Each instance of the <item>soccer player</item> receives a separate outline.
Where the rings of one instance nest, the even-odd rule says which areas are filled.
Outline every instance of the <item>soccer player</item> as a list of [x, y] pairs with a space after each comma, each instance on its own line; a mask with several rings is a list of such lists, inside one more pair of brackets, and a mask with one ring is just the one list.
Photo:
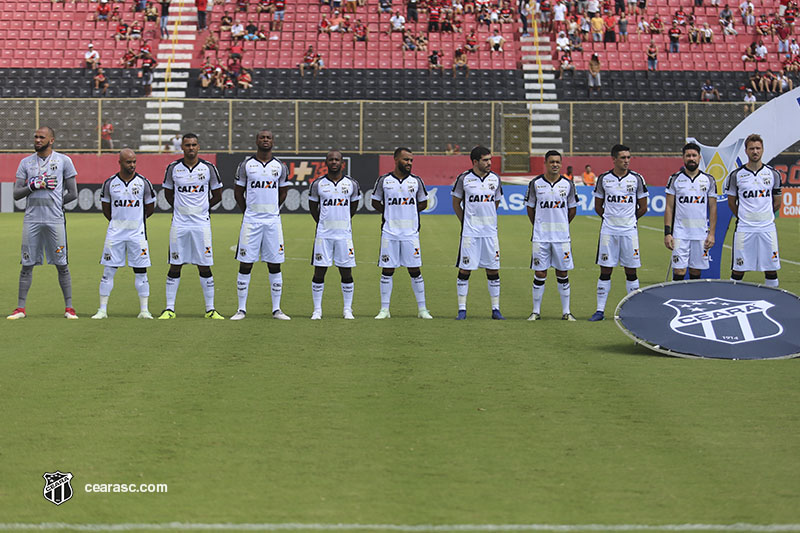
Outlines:
[[166, 307], [158, 319], [175, 319], [175, 302], [180, 281], [181, 270], [184, 263], [197, 265], [205, 301], [205, 319], [225, 319], [214, 309], [214, 279], [210, 268], [213, 264], [212, 237], [209, 210], [221, 201], [222, 185], [217, 168], [211, 163], [199, 158], [199, 139], [194, 133], [183, 134], [181, 147], [185, 156], [167, 165], [163, 186], [166, 200], [173, 208], [173, 216], [170, 232], [169, 257], [170, 265], [166, 282]]
[[540, 311], [548, 268], [554, 268], [562, 306], [562, 320], [571, 321], [576, 320], [570, 311], [570, 288], [568, 271], [574, 269], [569, 228], [569, 224], [575, 216], [578, 203], [574, 183], [561, 174], [562, 158], [560, 153], [552, 149], [545, 154], [545, 173], [536, 177], [529, 183], [526, 195], [527, 214], [533, 226], [532, 237], [532, 254], [531, 269], [535, 270], [532, 289], [533, 309], [528, 321], [540, 320]]
[[284, 244], [280, 214], [280, 206], [285, 199], [288, 189], [287, 183], [288, 169], [284, 163], [272, 155], [273, 144], [273, 133], [268, 130], [260, 130], [256, 136], [257, 152], [255, 156], [247, 156], [237, 169], [234, 192], [236, 201], [243, 212], [243, 216], [236, 256], [240, 263], [237, 280], [238, 310], [231, 320], [240, 320], [246, 317], [246, 305], [253, 263], [260, 258], [267, 263], [272, 302], [272, 315], [274, 319], [291, 320], [288, 316], [281, 311], [282, 281], [281, 265], [284, 261]]
[[780, 176], [776, 170], [770, 166], [762, 163], [763, 141], [758, 134], [750, 134], [745, 141], [745, 149], [748, 159], [747, 163], [730, 173], [726, 180], [724, 188], [730, 208], [737, 219], [733, 242], [731, 280], [742, 280], [745, 271], [764, 271], [766, 286], [775, 287], [779, 285], [777, 272], [780, 268], [777, 233], [774, 221], [774, 212], [780, 208], [781, 202]]
[[492, 319], [504, 320], [499, 308], [500, 288], [499, 268], [500, 264], [500, 257], [497, 224], [497, 208], [502, 197], [502, 189], [500, 177], [491, 171], [491, 150], [482, 146], [476, 146], [471, 152], [470, 156], [473, 167], [458, 176], [453, 186], [451, 193], [454, 210], [461, 224], [461, 234], [457, 265], [459, 269], [457, 283], [458, 320], [466, 320], [466, 305], [471, 271], [480, 268], [486, 269], [492, 313]]
[[408, 270], [418, 307], [418, 318], [433, 319], [426, 307], [424, 283], [421, 271], [421, 258], [419, 233], [420, 223], [419, 212], [427, 208], [427, 191], [421, 178], [412, 173], [413, 154], [409, 148], [401, 147], [394, 151], [395, 168], [393, 172], [381, 176], [376, 183], [372, 196], [372, 204], [375, 209], [383, 214], [379, 263], [382, 268], [380, 283], [381, 308], [375, 319], [390, 318], [390, 305], [393, 283], [393, 275], [396, 268], [405, 266]]
[[623, 266], [626, 277], [626, 290], [631, 292], [640, 288], [636, 269], [641, 266], [637, 220], [646, 213], [648, 192], [644, 179], [641, 175], [629, 169], [631, 157], [630, 149], [626, 146], [617, 143], [612, 149], [613, 169], [604, 173], [597, 177], [594, 193], [596, 213], [602, 218], [596, 262], [600, 267], [600, 274], [597, 286], [597, 310], [588, 320], [593, 321], [604, 321], [604, 310], [610, 290], [613, 267], [619, 265]]
[[55, 135], [51, 127], [43, 126], [34, 132], [34, 148], [36, 153], [22, 159], [18, 167], [13, 195], [15, 200], [27, 199], [23, 225], [21, 252], [21, 270], [19, 278], [18, 307], [6, 318], [14, 320], [26, 317], [26, 298], [32, 282], [33, 267], [43, 264], [45, 253], [48, 263], [56, 266], [65, 304], [64, 316], [68, 319], [79, 319], [72, 305], [71, 277], [68, 266], [66, 228], [64, 205], [77, 198], [76, 171], [71, 158], [53, 150]]
[[130, 149], [122, 149], [119, 154], [119, 172], [105, 181], [102, 187], [101, 202], [103, 213], [109, 223], [102, 256], [100, 263], [105, 266], [99, 287], [100, 305], [93, 319], [107, 319], [107, 303], [114, 284], [114, 277], [119, 267], [124, 267], [127, 259], [128, 264], [134, 270], [134, 285], [139, 296], [140, 308], [138, 319], [154, 319], [148, 309], [149, 289], [147, 269], [151, 264], [145, 224], [145, 219], [152, 215], [155, 208], [156, 194], [150, 181], [136, 172], [136, 153]]
[[315, 267], [312, 282], [312, 298], [314, 307], [311, 320], [320, 320], [322, 316], [322, 298], [324, 290], [324, 280], [328, 266], [335, 265], [339, 268], [343, 298], [343, 319], [354, 319], [352, 308], [354, 285], [351, 269], [356, 266], [352, 236], [351, 218], [358, 208], [358, 203], [362, 196], [358, 182], [344, 173], [343, 158], [340, 151], [332, 150], [327, 154], [325, 163], [328, 171], [326, 175], [319, 178], [311, 183], [308, 196], [310, 213], [317, 224], [311, 265]]
[[688, 143], [682, 148], [683, 167], [669, 178], [666, 189], [666, 203], [664, 217], [665, 230], [664, 244], [672, 253], [673, 281], [683, 280], [688, 266], [690, 279], [700, 279], [701, 271], [709, 267], [708, 251], [714, 244], [714, 234], [717, 216], [716, 195], [716, 183], [713, 177], [699, 170], [700, 156], [700, 147], [694, 143]]

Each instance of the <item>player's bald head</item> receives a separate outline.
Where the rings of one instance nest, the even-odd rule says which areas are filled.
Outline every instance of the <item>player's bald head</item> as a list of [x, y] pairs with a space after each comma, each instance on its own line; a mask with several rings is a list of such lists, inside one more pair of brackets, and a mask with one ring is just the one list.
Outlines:
[[42, 126], [37, 129], [37, 133], [41, 132], [53, 139], [55, 139], [55, 135], [54, 131], [51, 127], [47, 126]]
[[136, 158], [136, 154], [135, 153], [132, 149], [126, 148], [122, 149], [119, 153], [119, 160], [120, 162], [131, 159], [131, 158], [135, 159]]
[[341, 160], [342, 158], [342, 154], [340, 151], [336, 150], [332, 150], [327, 153], [326, 158], [327, 159], [336, 159]]

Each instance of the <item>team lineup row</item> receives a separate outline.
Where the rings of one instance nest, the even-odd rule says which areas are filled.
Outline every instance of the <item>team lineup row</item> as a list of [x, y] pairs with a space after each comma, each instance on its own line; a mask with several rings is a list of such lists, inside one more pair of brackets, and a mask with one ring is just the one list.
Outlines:
[[[27, 198], [23, 227], [18, 305], [8, 319], [26, 318], [26, 297], [31, 284], [33, 267], [46, 261], [56, 266], [65, 302], [65, 318], [78, 319], [72, 306], [63, 205], [77, 197], [76, 171], [70, 158], [53, 150], [56, 136], [50, 127], [43, 127], [34, 132], [34, 153], [19, 162], [13, 198]], [[196, 264], [202, 284], [207, 319], [224, 319], [214, 307], [213, 253], [209, 209], [221, 201], [222, 181], [214, 164], [199, 158], [199, 140], [189, 132], [182, 137], [183, 157], [168, 164], [162, 186], [173, 213], [169, 239], [169, 269], [166, 280], [166, 307], [158, 319], [175, 319], [175, 305], [183, 264]], [[273, 135], [268, 129], [256, 133], [256, 155], [246, 157], [235, 172], [234, 197], [244, 214], [235, 255], [240, 264], [237, 280], [238, 309], [231, 320], [245, 319], [252, 265], [259, 260], [267, 263], [274, 319], [291, 320], [280, 308], [284, 251], [280, 212], [287, 190], [287, 166], [272, 155]], [[119, 153], [119, 172], [104, 182], [101, 195], [102, 210], [109, 222], [101, 262], [104, 267], [99, 289], [100, 305], [94, 319], [108, 318], [107, 306], [117, 268], [131, 266], [140, 303], [139, 318], [153, 318], [148, 309], [150, 256], [144, 221], [153, 213], [156, 196], [151, 182], [136, 172], [136, 154], [128, 148]], [[395, 170], [379, 177], [371, 198], [372, 206], [382, 214], [380, 254], [380, 309], [376, 319], [389, 319], [393, 275], [398, 267], [408, 268], [420, 319], [432, 319], [426, 307], [419, 234], [419, 212], [427, 207], [427, 192], [422, 179], [412, 173], [413, 153], [403, 146], [394, 151]], [[461, 224], [457, 282], [457, 320], [466, 320], [469, 280], [472, 270], [486, 269], [492, 318], [501, 320], [497, 208], [502, 197], [501, 178], [491, 170], [491, 151], [478, 145], [470, 153], [472, 167], [458, 176], [451, 191], [454, 210]], [[598, 176], [594, 190], [595, 210], [602, 219], [597, 254], [600, 273], [597, 285], [597, 308], [590, 321], [603, 320], [614, 266], [624, 267], [627, 292], [639, 289], [637, 270], [641, 265], [636, 221], [647, 212], [647, 188], [643, 177], [630, 169], [631, 149], [618, 143], [610, 150], [614, 168]], [[766, 285], [777, 286], [780, 265], [774, 215], [780, 204], [780, 178], [775, 170], [761, 162], [764, 141], [752, 134], [745, 142], [748, 162], [728, 175], [725, 184], [729, 205], [737, 218], [731, 278], [741, 280], [745, 271], [765, 271]], [[564, 321], [576, 321], [570, 310], [569, 270], [574, 269], [569, 226], [576, 213], [577, 200], [574, 183], [561, 174], [562, 155], [552, 150], [545, 155], [545, 172], [529, 182], [525, 202], [532, 229], [533, 310], [527, 320], [538, 321], [548, 269], [554, 268]], [[312, 283], [313, 320], [321, 319], [325, 275], [330, 266], [340, 269], [344, 319], [353, 319], [353, 268], [355, 264], [351, 221], [362, 195], [357, 181], [345, 174], [342, 153], [332, 149], [326, 157], [327, 174], [310, 183], [309, 208], [316, 225], [312, 264], [314, 268]], [[690, 142], [682, 149], [683, 167], [668, 179], [664, 245], [671, 250], [674, 279], [699, 278], [701, 270], [708, 268], [708, 250], [713, 246], [716, 217], [715, 179], [699, 170], [700, 148]]]

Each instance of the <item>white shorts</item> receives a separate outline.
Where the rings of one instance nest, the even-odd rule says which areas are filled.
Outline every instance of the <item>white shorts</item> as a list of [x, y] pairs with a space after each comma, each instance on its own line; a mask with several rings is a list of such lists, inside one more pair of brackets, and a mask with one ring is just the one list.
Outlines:
[[387, 268], [410, 267], [418, 267], [422, 266], [419, 237], [415, 236], [403, 240], [389, 239], [382, 236], [381, 240], [380, 255], [378, 263], [379, 267]]
[[356, 267], [353, 242], [351, 238], [343, 239], [315, 238], [314, 248], [311, 265], [316, 266], [320, 266], [329, 267], [333, 265], [340, 267]]
[[120, 267], [124, 267], [126, 263], [126, 256], [128, 266], [135, 268], [146, 268], [151, 266], [150, 256], [148, 243], [145, 237], [138, 238], [130, 238], [130, 235], [125, 236], [126, 238], [117, 238], [108, 234], [104, 243], [103, 254], [100, 263], [105, 266]]
[[542, 271], [552, 267], [558, 270], [564, 271], [574, 269], [573, 261], [570, 242], [542, 242], [532, 241], [532, 250], [531, 269], [535, 271]]
[[21, 264], [25, 266], [42, 265], [46, 254], [48, 264], [61, 265], [68, 264], [67, 252], [66, 229], [65, 223], [29, 223], [23, 222], [23, 229], [21, 249]]
[[732, 270], [741, 271], [772, 271], [780, 269], [777, 233], [774, 229], [759, 233], [734, 232], [732, 259]]
[[481, 268], [496, 270], [500, 268], [500, 263], [499, 242], [497, 237], [473, 237], [461, 236], [458, 258], [456, 266], [461, 269], [466, 270], [474, 270]]
[[610, 235], [600, 233], [596, 263], [600, 266], [607, 267], [612, 267], [619, 266], [631, 268], [639, 268], [641, 265], [638, 237], [637, 233], [626, 235]]
[[672, 252], [672, 269], [683, 269], [687, 268], [704, 270], [709, 268], [709, 256], [708, 251], [704, 247], [704, 243], [705, 239], [700, 240], [674, 239], [674, 248]]
[[210, 224], [191, 226], [177, 226], [173, 224], [170, 231], [169, 263], [173, 265], [190, 264], [205, 266], [213, 266], [213, 254], [211, 228]]
[[236, 260], [246, 263], [254, 263], [260, 259], [264, 262], [271, 263], [283, 263], [285, 259], [284, 254], [284, 244], [281, 223], [270, 224], [242, 222], [236, 254]]

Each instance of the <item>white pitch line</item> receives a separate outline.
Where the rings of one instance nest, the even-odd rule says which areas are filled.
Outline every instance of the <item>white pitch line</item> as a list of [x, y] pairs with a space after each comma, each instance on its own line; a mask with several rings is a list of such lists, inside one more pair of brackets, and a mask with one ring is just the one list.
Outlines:
[[669, 531], [674, 532], [746, 532], [763, 533], [800, 532], [800, 524], [753, 524], [745, 523], [723, 524], [529, 524], [461, 524], [439, 525], [370, 524], [280, 523], [193, 523], [172, 522], [166, 523], [77, 524], [63, 523], [0, 523], [0, 530], [41, 530], [102, 531], [113, 531], [161, 530], [168, 531], [300, 531], [304, 530], [323, 531], [380, 531], [421, 533], [428, 532], [523, 532], [527, 531], [578, 532], [586, 531], [603, 532]]
[[[648, 230], [662, 232], [663, 228], [652, 227], [641, 224], [638, 225], [643, 228]], [[787, 263], [800, 266], [800, 262], [792, 261], [781, 257], [780, 260], [783, 263]], [[723, 244], [723, 247], [727, 249], [732, 249], [731, 245]]]

